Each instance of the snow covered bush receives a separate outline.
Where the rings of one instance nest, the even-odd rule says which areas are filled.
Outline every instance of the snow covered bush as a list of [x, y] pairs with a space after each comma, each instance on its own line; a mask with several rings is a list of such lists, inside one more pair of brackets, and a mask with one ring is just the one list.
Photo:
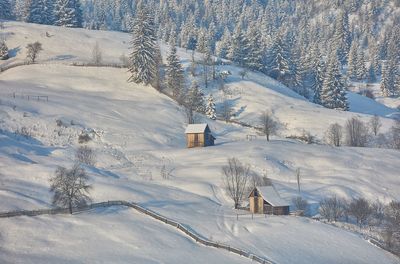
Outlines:
[[91, 148], [87, 146], [80, 146], [77, 150], [75, 154], [75, 158], [77, 162], [91, 166], [94, 166], [96, 162], [96, 156], [95, 151]]
[[40, 42], [37, 41], [33, 43], [29, 43], [26, 48], [27, 48], [27, 62], [30, 63], [35, 63], [36, 60], [39, 53], [39, 52], [43, 50], [42, 45]]
[[301, 196], [297, 196], [292, 199], [292, 203], [296, 209], [296, 210], [301, 211], [301, 216], [305, 215], [308, 208], [308, 204], [307, 200], [303, 199]]
[[79, 135], [78, 140], [79, 144], [87, 143], [88, 142], [92, 140], [92, 139], [89, 134], [85, 133], [83, 133]]

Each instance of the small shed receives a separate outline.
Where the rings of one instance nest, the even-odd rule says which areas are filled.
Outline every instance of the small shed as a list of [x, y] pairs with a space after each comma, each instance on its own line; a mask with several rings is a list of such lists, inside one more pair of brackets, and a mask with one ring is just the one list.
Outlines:
[[185, 131], [187, 142], [187, 147], [189, 148], [196, 147], [200, 147], [213, 146], [214, 144], [215, 137], [213, 136], [209, 127], [206, 123], [202, 123], [204, 124], [189, 124], [186, 129]]
[[249, 196], [250, 210], [252, 213], [259, 214], [288, 215], [289, 213], [289, 204], [281, 198], [273, 186], [263, 186], [259, 187], [255, 187], [251, 192]]

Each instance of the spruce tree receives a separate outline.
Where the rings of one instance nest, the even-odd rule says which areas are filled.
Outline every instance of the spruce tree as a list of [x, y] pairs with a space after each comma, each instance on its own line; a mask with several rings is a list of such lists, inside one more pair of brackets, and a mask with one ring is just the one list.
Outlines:
[[28, 22], [33, 23], [43, 24], [47, 24], [48, 22], [49, 21], [45, 21], [46, 17], [47, 6], [46, 5], [46, 0], [32, 0], [30, 6], [30, 10], [28, 20]]
[[372, 63], [370, 63], [370, 65], [368, 69], [368, 81], [369, 83], [373, 83], [376, 82], [377, 79], [376, 76], [374, 67]]
[[223, 58], [227, 58], [229, 50], [231, 39], [231, 34], [229, 30], [229, 29], [226, 28], [222, 37], [221, 40], [216, 43], [216, 51], [215, 51], [217, 56]]
[[313, 102], [317, 104], [321, 104], [321, 97], [322, 89], [324, 78], [324, 74], [325, 64], [322, 58], [320, 56], [314, 64], [313, 69], [314, 74], [313, 75], [312, 89], [314, 93], [313, 100]]
[[380, 87], [382, 95], [382, 96], [387, 97], [393, 95], [393, 77], [391, 74], [392, 72], [390, 63], [388, 63], [387, 61], [383, 63], [382, 67]]
[[365, 64], [365, 58], [364, 53], [362, 48], [360, 46], [359, 52], [358, 50], [357, 61], [356, 75], [358, 80], [365, 80], [365, 79], [367, 75], [367, 70]]
[[333, 37], [335, 48], [337, 51], [339, 61], [343, 64], [347, 62], [347, 59], [350, 47], [351, 39], [349, 28], [348, 13], [346, 13], [348, 12], [341, 10], [337, 16], [336, 20], [334, 36]]
[[228, 54], [228, 59], [229, 59], [237, 63], [241, 66], [244, 66], [246, 57], [247, 57], [248, 52], [247, 47], [248, 47], [247, 40], [242, 31], [242, 27], [241, 27], [240, 23], [238, 23], [234, 31], [231, 41]]
[[331, 109], [348, 110], [348, 105], [346, 95], [346, 86], [345, 81], [341, 73], [340, 68], [340, 64], [337, 53], [336, 55], [334, 52], [328, 62], [327, 68], [322, 87], [321, 96], [321, 104], [326, 107]]
[[81, 9], [79, 0], [56, 0], [54, 8], [54, 24], [58, 26], [69, 27], [81, 27], [82, 25], [82, 11]]
[[7, 60], [9, 58], [8, 49], [8, 48], [5, 41], [4, 40], [0, 40], [0, 60]]
[[186, 109], [188, 119], [188, 123], [193, 123], [194, 121], [194, 112], [197, 112], [204, 113], [205, 109], [204, 108], [204, 95], [200, 89], [196, 81], [194, 79], [192, 83], [192, 84], [185, 97], [184, 105]]
[[258, 28], [254, 25], [250, 27], [250, 30], [247, 36], [248, 41], [248, 45], [247, 49], [248, 53], [247, 57], [245, 59], [245, 65], [250, 68], [250, 69], [259, 71], [263, 71], [264, 67], [263, 63], [264, 53], [264, 48], [262, 44], [261, 33]]
[[169, 57], [168, 55], [167, 59], [166, 80], [167, 86], [172, 92], [174, 98], [179, 102], [181, 102], [182, 97], [184, 90], [184, 72], [178, 56], [177, 55], [177, 50], [174, 44], [172, 42]]
[[131, 43], [132, 45], [132, 51], [130, 55], [130, 61], [129, 70], [132, 74], [128, 81], [130, 82], [141, 83], [148, 85], [153, 83], [157, 73], [157, 62], [155, 56], [156, 56], [158, 47], [156, 34], [153, 17], [148, 9], [142, 5], [138, 7], [132, 29], [132, 33], [133, 39]]
[[289, 72], [289, 65], [290, 55], [289, 50], [287, 46], [287, 43], [282, 32], [278, 32], [275, 37], [271, 47], [269, 51], [268, 58], [268, 71], [270, 76], [280, 81], [282, 81]]
[[12, 16], [12, 8], [11, 4], [9, 0], [0, 0], [0, 19], [10, 19]]
[[212, 94], [211, 93], [208, 97], [207, 101], [206, 110], [205, 112], [207, 117], [213, 120], [216, 120], [216, 108]]
[[355, 79], [357, 75], [358, 57], [358, 52], [359, 46], [357, 41], [355, 40], [353, 40], [350, 50], [348, 58], [348, 63], [347, 74], [350, 79]]

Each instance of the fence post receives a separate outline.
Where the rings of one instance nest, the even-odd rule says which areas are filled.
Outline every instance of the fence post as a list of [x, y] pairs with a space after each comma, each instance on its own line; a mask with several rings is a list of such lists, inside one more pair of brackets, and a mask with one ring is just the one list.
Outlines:
[[237, 222], [239, 220], [238, 213], [237, 215]]

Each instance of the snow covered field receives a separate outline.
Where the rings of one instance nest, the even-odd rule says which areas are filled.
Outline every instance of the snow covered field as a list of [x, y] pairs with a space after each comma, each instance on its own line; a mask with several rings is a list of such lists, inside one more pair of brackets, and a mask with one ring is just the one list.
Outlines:
[[[119, 55], [128, 53], [129, 34], [68, 29], [11, 22], [7, 22], [3, 31], [9, 35], [7, 42], [10, 49], [21, 47], [11, 62], [23, 61], [25, 44], [38, 40], [43, 43], [44, 50], [39, 59], [46, 65], [31, 65], [14, 68], [0, 74], [0, 127], [3, 131], [0, 135], [0, 211], [50, 207], [51, 198], [48, 192], [48, 180], [58, 165], [68, 166], [72, 164], [79, 134], [83, 130], [96, 132], [96, 138], [88, 144], [95, 149], [98, 155], [96, 166], [87, 168], [94, 188], [91, 194], [94, 201], [123, 199], [137, 202], [157, 212], [187, 224], [209, 239], [247, 249], [281, 263], [400, 263], [396, 257], [370, 244], [358, 235], [307, 219], [292, 217], [268, 217], [244, 215], [237, 220], [231, 202], [222, 189], [220, 170], [228, 158], [234, 156], [251, 165], [252, 169], [261, 174], [266, 170], [283, 198], [289, 202], [297, 193], [295, 170], [300, 167], [302, 174], [302, 194], [315, 206], [322, 197], [335, 194], [344, 198], [361, 197], [388, 202], [392, 199], [400, 199], [400, 152], [395, 150], [345, 147], [338, 148], [322, 145], [309, 145], [278, 137], [269, 142], [259, 135], [256, 140], [246, 141], [246, 135], [256, 135], [256, 131], [238, 126], [207, 120], [217, 138], [216, 146], [202, 149], [185, 149], [185, 114], [174, 101], [153, 89], [125, 82], [129, 76], [125, 69], [65, 66], [60, 63], [90, 61], [92, 47], [97, 40], [102, 49], [105, 62], [118, 63]], [[249, 263], [249, 260], [198, 245], [174, 230], [136, 212], [122, 207], [69, 216], [47, 216], [0, 219], [0, 262], [9, 263], [71, 262], [94, 263]], [[260, 111], [271, 110], [287, 127], [280, 135], [300, 134], [303, 129], [321, 137], [329, 124], [335, 122], [344, 123], [350, 116], [359, 115], [367, 120], [372, 113], [382, 116], [385, 130], [392, 126], [391, 118], [396, 110], [365, 98], [354, 94], [349, 95], [352, 112], [342, 112], [325, 109], [310, 103], [285, 87], [258, 73], [252, 73], [243, 81], [238, 75], [239, 68], [224, 65], [220, 70], [229, 70], [234, 74], [226, 80], [237, 110], [242, 109], [237, 117], [241, 121], [256, 124]], [[159, 174], [163, 164], [174, 170], [169, 180], [163, 180]], [[48, 96], [49, 101], [26, 100], [27, 95]], [[15, 136], [12, 131], [28, 131], [29, 137]], [[181, 50], [180, 54], [187, 65], [190, 55]], [[220, 92], [212, 88], [206, 91], [220, 98]], [[58, 126], [55, 120], [62, 120], [64, 126]]]

